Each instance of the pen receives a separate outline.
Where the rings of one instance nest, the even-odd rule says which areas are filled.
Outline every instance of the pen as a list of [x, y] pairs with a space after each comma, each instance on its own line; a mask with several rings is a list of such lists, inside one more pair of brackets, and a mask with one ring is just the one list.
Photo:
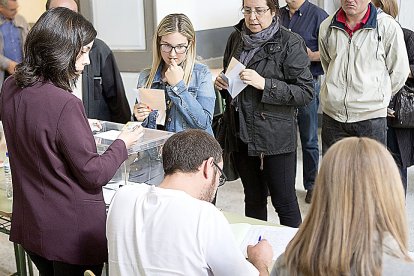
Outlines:
[[260, 242], [262, 238], [261, 235], [260, 235], [258, 239], [258, 242]]

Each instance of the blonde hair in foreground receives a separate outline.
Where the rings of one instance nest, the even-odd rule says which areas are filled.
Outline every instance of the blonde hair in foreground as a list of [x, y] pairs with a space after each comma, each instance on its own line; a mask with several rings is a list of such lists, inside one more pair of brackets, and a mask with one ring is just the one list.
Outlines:
[[404, 193], [398, 169], [391, 155], [383, 145], [373, 139], [352, 137], [341, 140], [334, 144], [327, 152], [323, 158], [320, 170], [318, 174], [311, 206], [308, 214], [296, 235], [289, 244], [285, 253], [285, 262], [290, 275], [298, 275], [298, 272], [307, 275], [382, 275], [382, 240], [387, 232], [395, 239], [399, 246], [399, 251], [392, 253], [397, 257], [410, 260], [407, 254], [407, 228]]
[[188, 85], [190, 81], [195, 61], [196, 53], [196, 41], [195, 32], [192, 24], [190, 20], [186, 15], [182, 14], [169, 14], [162, 19], [157, 28], [154, 34], [153, 41], [153, 57], [152, 66], [150, 72], [149, 77], [145, 85], [146, 88], [151, 88], [151, 86], [158, 68], [163, 61], [160, 50], [161, 37], [169, 34], [177, 32], [186, 37], [189, 43], [187, 50], [186, 57], [182, 64], [184, 72], [184, 82]]

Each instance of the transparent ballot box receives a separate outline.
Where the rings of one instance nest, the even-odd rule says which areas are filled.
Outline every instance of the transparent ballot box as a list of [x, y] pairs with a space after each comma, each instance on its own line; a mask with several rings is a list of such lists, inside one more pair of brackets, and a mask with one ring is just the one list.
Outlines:
[[[115, 189], [130, 182], [143, 183], [154, 185], [160, 184], [164, 177], [161, 152], [163, 144], [174, 133], [158, 130], [144, 128], [144, 134], [133, 147], [128, 150], [128, 158], [120, 167], [112, 179], [106, 186], [106, 188]], [[104, 121], [100, 121], [102, 128], [98, 131], [94, 131], [94, 135], [98, 153], [101, 154], [108, 148], [117, 137], [124, 126], [124, 124], [122, 124]]]

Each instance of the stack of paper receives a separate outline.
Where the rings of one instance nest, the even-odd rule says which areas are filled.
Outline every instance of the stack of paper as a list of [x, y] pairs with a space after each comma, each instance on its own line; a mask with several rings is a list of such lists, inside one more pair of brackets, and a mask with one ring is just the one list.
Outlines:
[[238, 223], [234, 224], [230, 224], [232, 230], [237, 242], [239, 243], [242, 251], [247, 259], [247, 245], [254, 245], [258, 243], [259, 237], [262, 239], [266, 239], [272, 246], [273, 250], [273, 260], [275, 260], [285, 251], [286, 247], [296, 233], [298, 229], [282, 226], [273, 226], [257, 225], [253, 225], [246, 223]]

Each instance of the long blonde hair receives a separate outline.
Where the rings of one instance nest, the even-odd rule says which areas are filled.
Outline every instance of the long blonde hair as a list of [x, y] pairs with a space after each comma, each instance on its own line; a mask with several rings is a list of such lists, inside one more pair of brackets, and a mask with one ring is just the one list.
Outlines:
[[153, 57], [152, 66], [150, 72], [149, 77], [145, 85], [146, 88], [151, 88], [152, 83], [154, 79], [156, 73], [159, 67], [163, 62], [160, 50], [161, 37], [169, 34], [177, 32], [186, 37], [189, 42], [189, 46], [188, 46], [185, 60], [183, 62], [184, 78], [184, 82], [188, 85], [190, 81], [195, 61], [196, 55], [196, 41], [195, 32], [192, 24], [190, 20], [185, 14], [170, 14], [164, 17], [159, 24], [154, 34], [153, 39]]
[[382, 243], [384, 236], [388, 233], [395, 239], [399, 246], [399, 250], [393, 253], [397, 257], [409, 260], [407, 249], [407, 228], [404, 193], [398, 169], [391, 155], [383, 145], [373, 139], [352, 137], [341, 140], [333, 145], [327, 152], [322, 161], [321, 168], [317, 177], [314, 194], [309, 212], [298, 232], [289, 244], [285, 253], [285, 262], [290, 275], [381, 275], [382, 269]]
[[396, 0], [373, 0], [371, 1], [378, 9], [378, 7], [380, 8], [386, 13], [390, 15], [395, 18], [398, 16], [399, 10], [398, 4]]

